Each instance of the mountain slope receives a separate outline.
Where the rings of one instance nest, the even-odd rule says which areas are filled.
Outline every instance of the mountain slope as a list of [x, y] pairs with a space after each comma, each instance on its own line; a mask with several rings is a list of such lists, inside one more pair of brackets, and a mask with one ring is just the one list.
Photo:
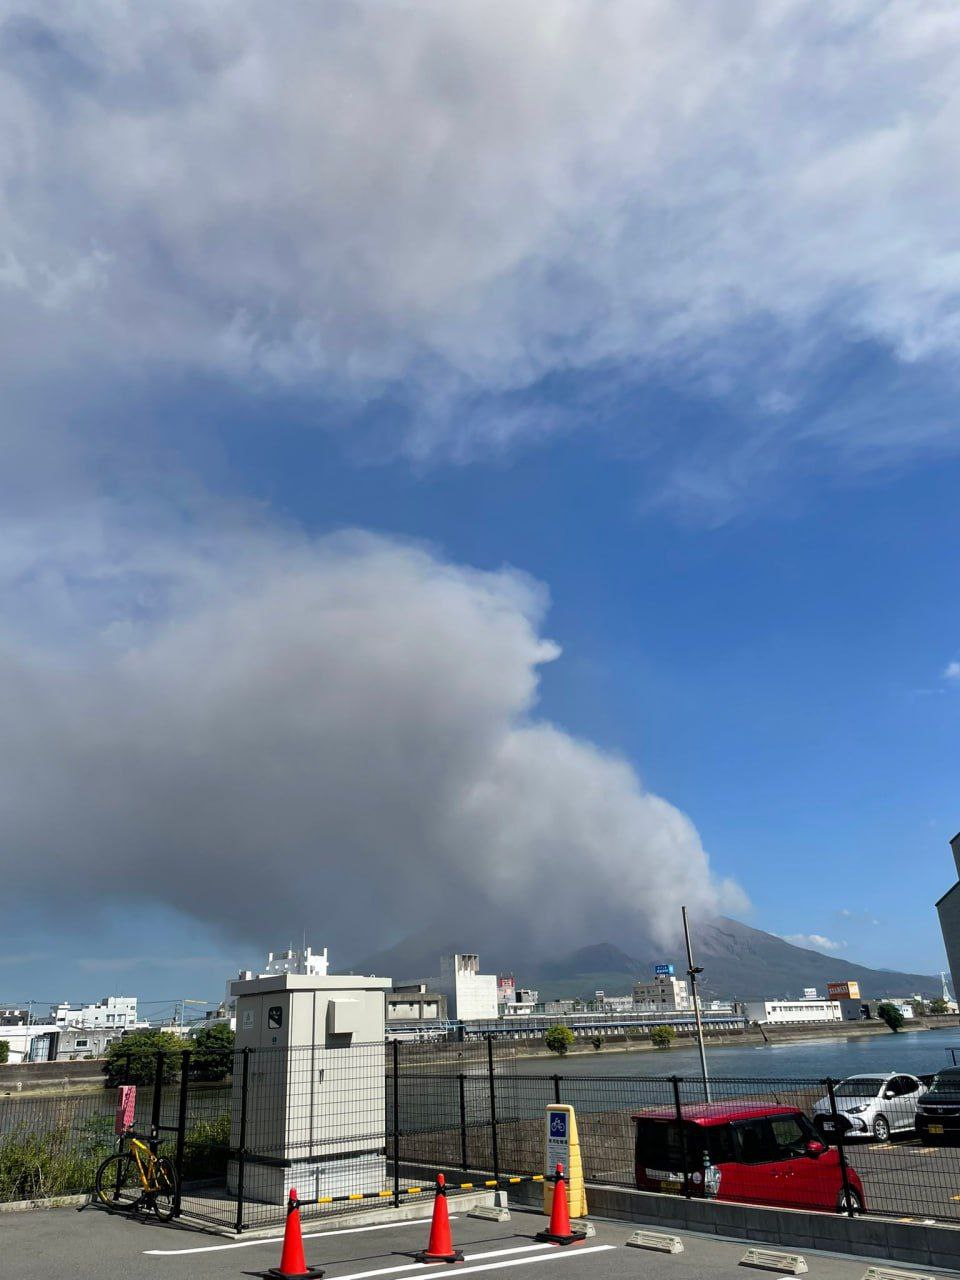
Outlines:
[[[482, 971], [515, 973], [519, 985], [537, 987], [546, 999], [560, 995], [591, 996], [599, 986], [608, 994], [625, 994], [637, 979], [649, 977], [654, 963], [673, 962], [679, 976], [687, 967], [682, 945], [664, 948], [638, 937], [623, 947], [604, 941], [558, 956], [530, 955], [526, 940], [485, 939], [465, 929], [461, 937], [454, 937], [448, 922], [442, 932], [430, 928], [354, 965], [354, 971], [385, 974], [397, 981], [426, 979], [438, 975], [440, 954], [477, 949]], [[940, 994], [940, 977], [869, 967], [795, 946], [781, 938], [731, 919], [722, 918], [698, 924], [692, 936], [696, 962], [705, 969], [700, 981], [704, 997], [750, 999], [769, 997], [798, 997], [808, 985], [824, 995], [827, 981], [856, 979], [865, 998], [921, 993], [929, 998]]]

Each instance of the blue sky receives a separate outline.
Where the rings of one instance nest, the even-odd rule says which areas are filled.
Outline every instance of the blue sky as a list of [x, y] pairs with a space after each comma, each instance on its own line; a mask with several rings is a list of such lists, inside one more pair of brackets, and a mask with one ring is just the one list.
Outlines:
[[[0, 954], [0, 1000], [78, 998], [131, 989], [150, 999], [219, 996], [226, 974], [303, 935], [348, 961], [454, 910], [546, 941], [568, 884], [591, 884], [568, 932], [570, 944], [650, 935], [669, 946], [680, 900], [704, 916], [719, 910], [857, 962], [932, 972], [945, 963], [933, 903], [954, 879], [947, 842], [960, 822], [954, 802], [960, 629], [954, 604], [958, 258], [952, 149], [960, 21], [936, 7], [851, 6], [844, 22], [786, 2], [726, 17], [682, 6], [419, 6], [409, 23], [384, 6], [290, 7], [274, 22], [242, 4], [228, 28], [216, 6], [171, 6], [144, 25], [110, 9], [57, 6], [44, 21], [11, 4], [0, 15], [0, 95], [14, 124], [0, 220], [0, 323], [5, 331], [0, 650], [7, 701], [1, 871], [11, 912]], [[143, 960], [143, 928], [164, 939], [165, 960]]]

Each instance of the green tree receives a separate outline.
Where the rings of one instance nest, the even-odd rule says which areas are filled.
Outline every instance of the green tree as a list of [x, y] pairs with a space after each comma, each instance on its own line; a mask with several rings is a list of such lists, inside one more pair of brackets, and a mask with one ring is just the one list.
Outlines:
[[168, 1082], [174, 1080], [179, 1073], [184, 1044], [179, 1037], [171, 1033], [152, 1029], [129, 1032], [109, 1047], [102, 1068], [106, 1078], [106, 1087], [112, 1087], [122, 1083], [151, 1084], [155, 1079], [157, 1056], [158, 1052], [164, 1052], [163, 1081]]
[[927, 1006], [921, 997], [912, 1001], [912, 1005], [915, 1017], [923, 1017], [928, 1011]]
[[0, 1040], [0, 1064], [8, 1063], [10, 1047], [9, 1041], [5, 1040]]
[[664, 1024], [654, 1027], [651, 1032], [651, 1040], [655, 1047], [662, 1049], [669, 1049], [671, 1046], [675, 1037], [675, 1030], [672, 1026]]
[[877, 1015], [879, 1019], [885, 1022], [892, 1031], [897, 1032], [901, 1029], [904, 1024], [904, 1015], [898, 1007], [888, 1002], [882, 1002], [877, 1009]]
[[190, 1047], [191, 1055], [190, 1068], [193, 1075], [200, 1079], [212, 1081], [223, 1080], [232, 1070], [235, 1036], [228, 1023], [219, 1023], [198, 1030]]
[[565, 1024], [556, 1024], [548, 1029], [543, 1037], [548, 1049], [559, 1055], [564, 1055], [575, 1041], [574, 1033]]
[[946, 1000], [941, 997], [933, 998], [929, 1003], [929, 1012], [934, 1015], [946, 1015], [949, 1011], [948, 1004]]

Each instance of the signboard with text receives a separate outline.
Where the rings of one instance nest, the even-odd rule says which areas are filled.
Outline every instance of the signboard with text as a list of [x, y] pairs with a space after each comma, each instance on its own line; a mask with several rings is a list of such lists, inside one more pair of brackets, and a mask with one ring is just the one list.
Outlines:
[[675, 972], [674, 964], [662, 963], [654, 965], [654, 973], [658, 976], [674, 976]]
[[[576, 1218], [586, 1216], [587, 1210], [581, 1153], [575, 1114], [572, 1106], [564, 1104], [552, 1104], [546, 1109], [544, 1174], [548, 1180], [553, 1176], [559, 1163], [563, 1166], [566, 1181], [570, 1216]], [[549, 1214], [552, 1209], [554, 1182], [544, 1181], [544, 1212]]]

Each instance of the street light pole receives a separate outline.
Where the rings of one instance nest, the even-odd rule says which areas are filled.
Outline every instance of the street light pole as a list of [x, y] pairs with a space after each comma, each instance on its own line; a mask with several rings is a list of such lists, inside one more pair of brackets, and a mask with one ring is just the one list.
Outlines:
[[703, 968], [694, 965], [688, 922], [686, 906], [682, 906], [682, 915], [688, 965], [687, 973], [690, 979], [696, 1026], [704, 1090], [705, 1101], [710, 1103], [710, 1093], [702, 1026], [699, 999], [697, 988], [697, 975], [703, 972]]

